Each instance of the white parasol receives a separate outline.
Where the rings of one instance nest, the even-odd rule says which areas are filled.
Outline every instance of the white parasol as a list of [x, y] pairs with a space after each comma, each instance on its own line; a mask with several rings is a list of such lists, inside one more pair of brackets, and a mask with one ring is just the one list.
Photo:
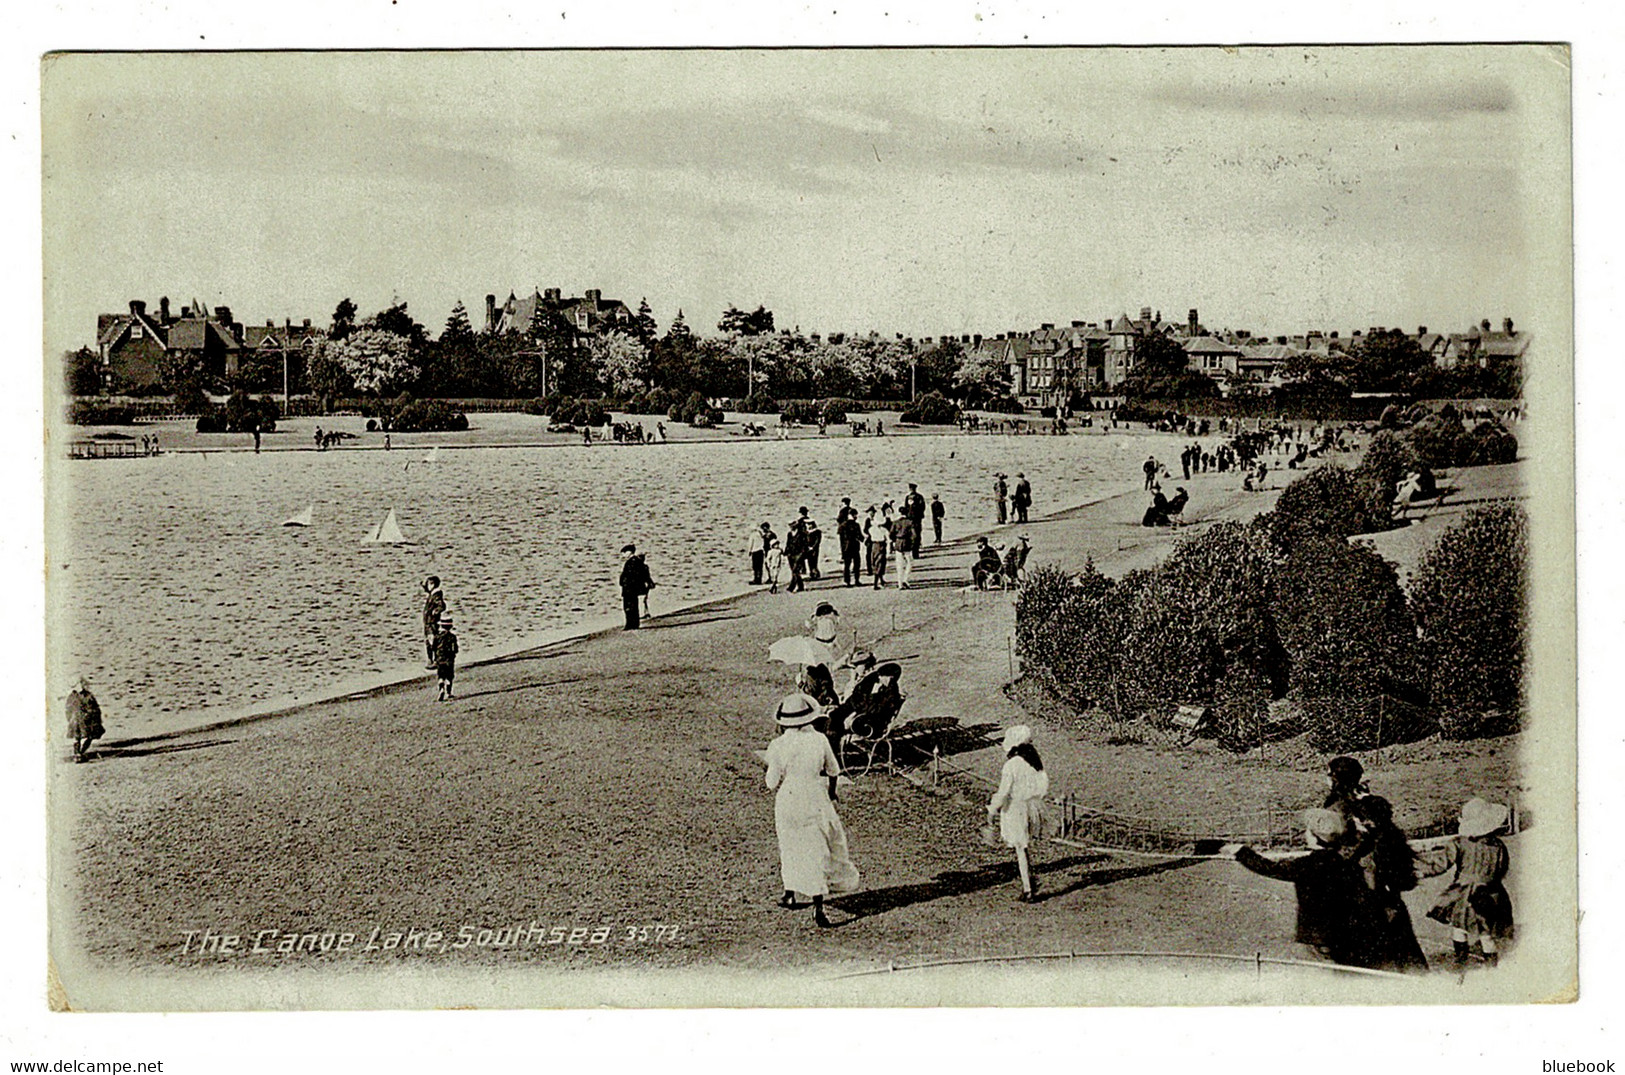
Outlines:
[[790, 664], [807, 666], [820, 664], [831, 667], [834, 665], [834, 654], [831, 646], [804, 635], [796, 635], [780, 639], [769, 646], [769, 660]]

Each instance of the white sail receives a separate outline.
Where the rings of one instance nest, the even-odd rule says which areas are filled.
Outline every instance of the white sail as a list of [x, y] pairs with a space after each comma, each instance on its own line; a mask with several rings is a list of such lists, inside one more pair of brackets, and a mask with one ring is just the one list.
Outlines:
[[313, 517], [314, 505], [312, 504], [304, 510], [290, 517], [283, 522], [282, 526], [290, 526], [307, 527], [313, 525]]
[[390, 509], [384, 518], [369, 534], [365, 541], [369, 543], [391, 544], [395, 545], [408, 543], [399, 526], [394, 509]]

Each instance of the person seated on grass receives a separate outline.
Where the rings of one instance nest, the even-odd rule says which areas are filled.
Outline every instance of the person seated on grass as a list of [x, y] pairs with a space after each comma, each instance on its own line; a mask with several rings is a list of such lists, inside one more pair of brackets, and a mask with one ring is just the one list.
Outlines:
[[989, 583], [996, 583], [1002, 574], [1003, 566], [999, 552], [991, 546], [985, 537], [977, 537], [977, 558], [972, 568], [973, 583], [978, 590], [984, 590], [988, 588]]

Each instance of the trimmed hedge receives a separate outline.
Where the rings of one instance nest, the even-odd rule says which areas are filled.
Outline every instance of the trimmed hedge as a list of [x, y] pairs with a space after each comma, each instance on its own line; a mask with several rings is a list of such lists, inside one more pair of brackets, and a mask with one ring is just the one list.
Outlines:
[[1392, 487], [1383, 495], [1371, 482], [1337, 464], [1326, 464], [1315, 468], [1291, 482], [1278, 498], [1274, 509], [1259, 516], [1255, 524], [1279, 550], [1286, 551], [1305, 539], [1327, 537], [1341, 538], [1390, 528]]
[[1394, 568], [1373, 551], [1328, 537], [1306, 539], [1293, 547], [1276, 570], [1272, 613], [1293, 661], [1289, 696], [1297, 703], [1316, 749], [1328, 752], [1363, 750], [1429, 735], [1435, 728], [1422, 709], [1425, 679], [1414, 620]]
[[134, 425], [136, 413], [134, 408], [115, 404], [100, 404], [85, 400], [75, 400], [68, 408], [66, 416], [67, 422], [74, 425]]
[[1503, 733], [1520, 728], [1525, 700], [1524, 671], [1527, 653], [1528, 521], [1524, 508], [1510, 502], [1472, 510], [1459, 525], [1448, 530], [1420, 562], [1410, 596], [1425, 653], [1430, 661], [1432, 699], [1441, 710], [1441, 726], [1448, 737], [1462, 739]]
[[743, 413], [756, 414], [776, 414], [780, 412], [780, 405], [772, 396], [765, 392], [757, 391], [737, 402], [736, 410]]

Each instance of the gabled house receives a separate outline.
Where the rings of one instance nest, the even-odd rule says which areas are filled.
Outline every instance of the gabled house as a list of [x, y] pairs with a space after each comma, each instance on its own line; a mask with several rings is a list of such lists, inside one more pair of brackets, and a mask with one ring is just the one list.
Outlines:
[[583, 296], [564, 298], [560, 288], [550, 288], [543, 291], [535, 291], [530, 297], [518, 298], [512, 292], [499, 308], [494, 295], [486, 295], [486, 331], [498, 334], [513, 331], [529, 333], [538, 308], [558, 313], [572, 329], [578, 343], [584, 339], [618, 329], [630, 331], [635, 319], [633, 312], [620, 300], [603, 298], [600, 289], [587, 289]]
[[1187, 359], [1187, 367], [1191, 370], [1202, 373], [1217, 379], [1228, 373], [1235, 373], [1238, 360], [1242, 354], [1241, 348], [1211, 336], [1200, 336], [1185, 340], [1183, 346]]
[[235, 376], [242, 347], [228, 307], [216, 307], [212, 315], [204, 308], [183, 307], [179, 317], [171, 317], [168, 298], [162, 298], [157, 316], [148, 314], [144, 300], [130, 300], [128, 313], [99, 315], [97, 340], [105, 384], [134, 388], [158, 385], [167, 359], [185, 356], [199, 358], [206, 376], [219, 380]]

